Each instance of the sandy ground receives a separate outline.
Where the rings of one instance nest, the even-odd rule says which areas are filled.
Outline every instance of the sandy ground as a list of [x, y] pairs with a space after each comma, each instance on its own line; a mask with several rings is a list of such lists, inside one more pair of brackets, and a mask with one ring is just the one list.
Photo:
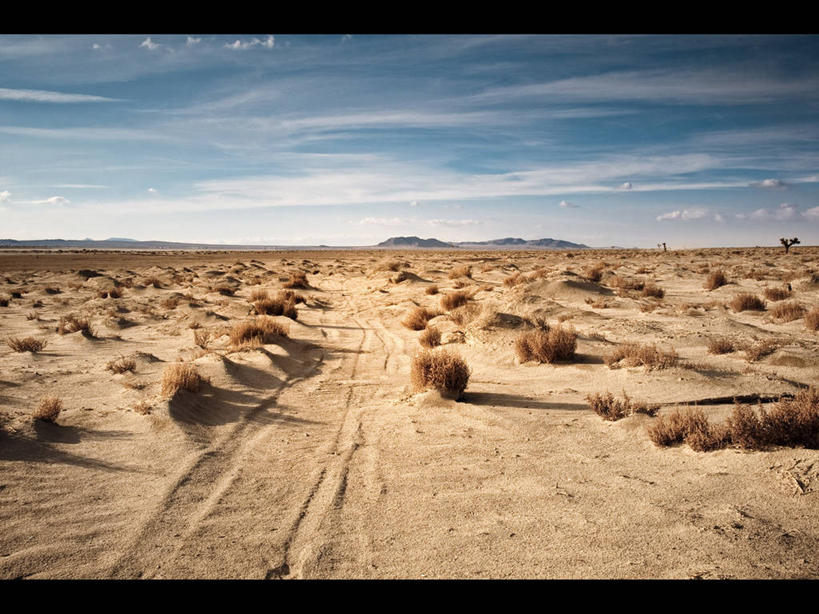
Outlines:
[[[658, 418], [638, 414], [610, 423], [591, 411], [585, 395], [608, 391], [661, 405], [660, 416], [682, 405], [720, 396], [791, 393], [818, 382], [818, 334], [807, 330], [804, 319], [777, 322], [768, 311], [735, 313], [723, 307], [736, 293], [792, 284], [792, 299], [809, 308], [819, 306], [819, 284], [810, 280], [819, 260], [819, 248], [798, 248], [786, 257], [780, 249], [544, 252], [380, 251], [218, 253], [0, 252], [0, 330], [0, 578], [819, 578], [819, 451], [800, 448], [695, 452], [687, 446], [657, 448], [645, 430]], [[461, 401], [411, 389], [409, 373], [419, 334], [400, 323], [415, 305], [438, 310], [441, 296], [459, 285], [474, 294], [473, 305], [455, 320], [445, 312], [430, 321], [443, 332], [444, 347], [459, 352], [473, 371]], [[290, 334], [274, 343], [233, 351], [225, 332], [254, 316], [249, 293], [261, 288], [276, 293], [293, 271], [304, 271], [309, 281], [296, 321], [277, 315]], [[577, 360], [563, 364], [518, 363], [513, 342], [537, 317], [574, 326], [579, 334]], [[671, 369], [609, 368], [602, 358], [626, 340], [676, 349], [681, 361]], [[159, 385], [166, 366], [188, 362], [210, 381], [199, 392], [163, 397]], [[743, 346], [771, 338], [778, 350], [752, 363], [743, 351], [711, 356], [705, 345], [717, 336]], [[616, 288], [612, 277], [653, 281], [666, 292], [660, 300]], [[41, 398], [58, 396], [65, 407], [54, 424], [31, 418]], [[61, 315], [89, 317], [95, 336], [56, 332]], [[13, 352], [4, 340], [28, 335], [48, 341], [42, 352]], [[702, 288], [709, 269], [723, 268], [731, 283], [712, 291]], [[105, 367], [119, 357], [133, 357], [135, 370], [115, 375]], [[731, 402], [700, 406], [715, 422], [727, 417]], [[193, 324], [212, 334], [204, 349], [195, 343]], [[585, 270], [602, 261], [600, 281], [586, 281]], [[448, 276], [457, 265], [471, 265], [471, 278]], [[516, 273], [532, 276], [514, 285], [503, 282]], [[121, 298], [101, 297], [117, 285]], [[229, 285], [232, 297], [215, 289]]]

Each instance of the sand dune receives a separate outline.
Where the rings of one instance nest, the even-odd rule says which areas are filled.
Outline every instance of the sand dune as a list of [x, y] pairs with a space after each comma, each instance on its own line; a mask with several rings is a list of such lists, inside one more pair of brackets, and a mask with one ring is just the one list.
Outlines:
[[[1, 252], [0, 262], [0, 333], [0, 578], [816, 578], [819, 574], [819, 451], [777, 444], [758, 451], [731, 445], [706, 453], [687, 446], [657, 447], [646, 430], [680, 407], [696, 402], [714, 424], [722, 424], [733, 412], [733, 396], [773, 402], [817, 383], [819, 340], [803, 316], [787, 321], [773, 317], [774, 300], [762, 311], [735, 311], [725, 306], [736, 294], [792, 285], [790, 298], [809, 310], [819, 307], [818, 249], [800, 246], [786, 256], [778, 249], [656, 251], [508, 252], [452, 251], [358, 252]], [[428, 326], [440, 329], [443, 346], [463, 357], [473, 373], [460, 401], [411, 388], [410, 371], [421, 333], [401, 323], [416, 306], [429, 310]], [[519, 362], [515, 340], [545, 323], [574, 328], [578, 338], [575, 358], [557, 363]], [[606, 365], [609, 353], [626, 342], [654, 345], [679, 357], [668, 369]], [[606, 422], [590, 409], [587, 395], [607, 391], [661, 406], [657, 416], [639, 413]], [[252, 293], [264, 290], [273, 298], [301, 272], [307, 287], [295, 287], [297, 317], [256, 315]], [[203, 379], [198, 391], [162, 395], [162, 379], [169, 366], [190, 364]], [[231, 337], [233, 327], [269, 317], [287, 332], [236, 346]], [[32, 418], [43, 397], [58, 397], [64, 406], [55, 423]], [[45, 340], [40, 351], [13, 351], [6, 338]], [[709, 271], [723, 269], [730, 283], [710, 291], [702, 287]], [[443, 310], [441, 297], [460, 290], [470, 297], [462, 307]], [[732, 343], [735, 351], [711, 355], [707, 345], [717, 338]], [[748, 349], [769, 340], [772, 350], [750, 360]], [[664, 291], [660, 299], [641, 289], [651, 282]], [[469, 274], [450, 278], [452, 269], [469, 264]]]

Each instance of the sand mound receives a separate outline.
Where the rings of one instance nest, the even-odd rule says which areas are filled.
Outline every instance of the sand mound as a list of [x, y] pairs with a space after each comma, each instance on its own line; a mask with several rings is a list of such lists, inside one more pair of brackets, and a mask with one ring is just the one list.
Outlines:
[[525, 296], [532, 296], [544, 298], [568, 300], [573, 301], [583, 301], [587, 298], [595, 298], [601, 296], [612, 296], [613, 292], [609, 289], [592, 282], [573, 279], [562, 279], [553, 281], [538, 281], [527, 285], [524, 290]]

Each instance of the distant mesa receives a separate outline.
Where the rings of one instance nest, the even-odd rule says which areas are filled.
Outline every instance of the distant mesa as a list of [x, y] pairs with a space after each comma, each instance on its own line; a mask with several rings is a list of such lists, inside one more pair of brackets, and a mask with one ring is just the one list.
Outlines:
[[410, 236], [408, 237], [392, 237], [378, 244], [377, 247], [404, 247], [427, 248], [451, 248], [455, 245], [446, 243], [434, 238], [426, 239], [422, 239], [416, 236]]

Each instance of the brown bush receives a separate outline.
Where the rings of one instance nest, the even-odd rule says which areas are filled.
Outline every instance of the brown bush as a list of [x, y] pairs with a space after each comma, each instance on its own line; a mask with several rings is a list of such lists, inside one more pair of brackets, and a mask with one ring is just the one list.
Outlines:
[[765, 298], [773, 302], [782, 300], [786, 299], [790, 297], [792, 292], [788, 288], [784, 287], [776, 287], [778, 288], [766, 287], [763, 292]]
[[256, 288], [251, 291], [250, 298], [251, 303], [258, 301], [263, 301], [269, 299], [268, 290], [261, 288]]
[[146, 286], [152, 286], [156, 288], [163, 288], [163, 281], [159, 278], [155, 276], [150, 276], [142, 280], [142, 284]]
[[525, 279], [520, 272], [516, 272], [503, 280], [503, 284], [508, 287], [512, 287], [516, 285], [525, 281]]
[[463, 277], [472, 278], [472, 267], [468, 265], [461, 265], [453, 268], [448, 275], [449, 279], [455, 279]]
[[656, 404], [649, 404], [645, 402], [634, 402], [623, 392], [623, 400], [616, 399], [609, 391], [603, 394], [596, 393], [592, 395], [587, 395], [586, 399], [589, 403], [592, 410], [606, 420], [611, 421], [616, 421], [626, 417], [634, 413], [644, 413], [651, 416], [655, 416], [660, 406]]
[[800, 304], [794, 301], [777, 304], [771, 311], [771, 315], [775, 320], [779, 320], [785, 322], [789, 322], [803, 317], [807, 310]]
[[412, 359], [410, 376], [413, 387], [417, 390], [433, 388], [444, 394], [460, 398], [468, 383], [471, 372], [466, 362], [458, 355], [443, 349], [436, 350], [422, 350]]
[[24, 351], [36, 352], [40, 351], [46, 347], [47, 341], [34, 338], [34, 337], [19, 338], [13, 337], [9, 337], [7, 340], [7, 344], [14, 352], [26, 352]]
[[665, 291], [654, 283], [647, 283], [643, 288], [641, 294], [644, 297], [652, 297], [662, 299], [665, 295]]
[[763, 415], [763, 428], [767, 442], [773, 445], [790, 446], [801, 446], [813, 449], [819, 448], [819, 389], [813, 387], [799, 391], [792, 400], [782, 399], [773, 407], [771, 411]]
[[575, 356], [577, 341], [577, 332], [572, 328], [565, 328], [559, 326], [546, 330], [538, 329], [522, 333], [515, 341], [515, 351], [521, 363], [533, 360], [543, 363], [572, 360]]
[[73, 314], [69, 314], [69, 315], [61, 317], [55, 331], [61, 335], [77, 332], [81, 332], [86, 337], [91, 338], [95, 338], [95, 333], [92, 328], [88, 319], [79, 317]]
[[805, 322], [807, 330], [815, 331], [819, 330], [819, 306], [809, 311], [805, 316]]
[[44, 397], [41, 401], [37, 408], [32, 414], [32, 418], [52, 423], [55, 422], [63, 408], [62, 401], [56, 397]]
[[44, 288], [44, 292], [47, 294], [52, 295], [60, 294], [61, 292], [60, 288], [51, 286]]
[[136, 361], [132, 358], [121, 357], [111, 361], [106, 366], [106, 370], [116, 374], [121, 374], [128, 371], [133, 372], [136, 368]]
[[433, 285], [428, 286], [424, 292], [428, 295], [433, 295], [438, 294], [439, 290], [438, 286], [433, 284]]
[[748, 310], [757, 311], [764, 311], [766, 306], [764, 301], [755, 295], [750, 293], [741, 293], [734, 296], [734, 297], [728, 304], [731, 309], [735, 312], [740, 312]]
[[194, 365], [180, 363], [167, 366], [163, 372], [161, 384], [161, 394], [166, 398], [172, 398], [181, 390], [194, 393], [199, 391], [200, 387], [205, 380], [197, 371]]
[[746, 349], [746, 360], [749, 362], [754, 362], [774, 352], [778, 347], [778, 343], [772, 340], [763, 340], [751, 346]]
[[210, 339], [211, 335], [210, 331], [202, 328], [195, 328], [194, 331], [194, 340], [195, 344], [203, 349], [207, 349], [207, 345]]
[[705, 281], [704, 288], [710, 291], [722, 286], [729, 284], [725, 274], [722, 270], [714, 270], [716, 271], [711, 271]]
[[284, 288], [299, 288], [306, 289], [310, 287], [305, 273], [300, 271], [295, 271], [290, 274], [290, 279], [282, 284]]
[[731, 438], [732, 443], [746, 449], [760, 449], [766, 447], [766, 438], [762, 422], [754, 409], [747, 405], [736, 403], [733, 410], [732, 415], [728, 418], [727, 423]]
[[468, 303], [456, 308], [449, 312], [448, 316], [453, 322], [462, 327], [474, 321], [482, 312], [481, 308], [476, 303]]
[[422, 330], [426, 327], [428, 320], [436, 315], [423, 307], [417, 306], [401, 321], [402, 325], [412, 330]]
[[298, 316], [296, 308], [297, 295], [287, 290], [283, 290], [275, 297], [268, 297], [257, 301], [253, 303], [256, 313], [260, 315], [271, 315], [276, 316], [281, 315], [296, 320]]
[[610, 368], [616, 368], [620, 366], [634, 367], [639, 366], [645, 366], [651, 369], [663, 369], [675, 366], [678, 361], [678, 356], [673, 349], [669, 352], [662, 352], [653, 345], [644, 345], [633, 343], [626, 343], [615, 348], [613, 352], [604, 358], [605, 364]]
[[228, 333], [232, 346], [235, 348], [251, 346], [252, 347], [274, 342], [277, 337], [287, 337], [288, 333], [287, 329], [276, 321], [268, 317], [258, 317], [255, 321], [245, 322], [234, 326]]
[[440, 345], [441, 338], [441, 334], [440, 330], [431, 326], [423, 330], [418, 339], [420, 344], [424, 347], [428, 348], [432, 348]]
[[708, 451], [725, 447], [730, 441], [729, 431], [724, 427], [716, 427], [710, 424], [702, 410], [695, 408], [688, 408], [684, 411], [675, 410], [668, 417], [660, 416], [655, 424], [648, 428], [648, 432], [651, 439], [657, 446], [671, 446], [686, 443], [696, 451]]
[[164, 309], [169, 310], [173, 310], [178, 306], [180, 302], [180, 298], [177, 296], [172, 296], [163, 300], [160, 304]]
[[465, 305], [472, 297], [466, 291], [455, 291], [441, 295], [441, 306], [445, 311], [449, 311], [458, 307]]
[[9, 304], [9, 299], [5, 297], [0, 297], [0, 307], [7, 307]]
[[718, 355], [734, 352], [735, 348], [733, 344], [730, 340], [724, 338], [710, 339], [708, 345], [708, 353]]

